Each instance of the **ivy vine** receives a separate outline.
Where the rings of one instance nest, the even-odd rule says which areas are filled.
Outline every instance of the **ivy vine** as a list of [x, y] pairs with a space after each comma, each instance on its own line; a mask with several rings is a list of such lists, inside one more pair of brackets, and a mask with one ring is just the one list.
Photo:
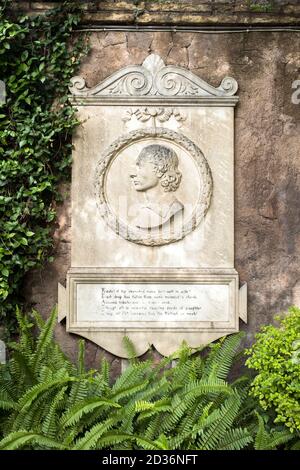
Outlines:
[[56, 8], [38, 16], [32, 17], [15, 15], [8, 2], [2, 2], [0, 9], [0, 79], [6, 83], [7, 97], [5, 104], [0, 104], [0, 324], [5, 331], [6, 337], [14, 331], [16, 306], [22, 303], [22, 284], [26, 273], [32, 269], [42, 267], [45, 262], [52, 260], [51, 254], [53, 246], [51, 233], [55, 216], [55, 204], [59, 199], [58, 186], [60, 182], [69, 178], [71, 157], [71, 135], [74, 127], [78, 124], [74, 110], [68, 101], [68, 86], [70, 78], [75, 74], [81, 58], [87, 51], [86, 39], [82, 36], [74, 39], [73, 30], [80, 20], [80, 12], [77, 2], [65, 1]]

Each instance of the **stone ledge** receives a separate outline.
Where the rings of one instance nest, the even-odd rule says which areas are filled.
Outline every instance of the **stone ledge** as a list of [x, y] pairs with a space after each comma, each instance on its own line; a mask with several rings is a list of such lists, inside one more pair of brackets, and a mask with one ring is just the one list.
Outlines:
[[[176, 25], [214, 25], [218, 24], [231, 25], [300, 25], [300, 6], [298, 0], [212, 0], [181, 0], [177, 2], [169, 1], [138, 1], [134, 2], [129, 0], [117, 1], [112, 0], [91, 2], [86, 0], [82, 2], [84, 10], [82, 24], [102, 24], [152, 24], [163, 25], [167, 24]], [[20, 1], [14, 1], [13, 6], [16, 10], [35, 15], [59, 5], [61, 1], [44, 1], [40, 2]]]

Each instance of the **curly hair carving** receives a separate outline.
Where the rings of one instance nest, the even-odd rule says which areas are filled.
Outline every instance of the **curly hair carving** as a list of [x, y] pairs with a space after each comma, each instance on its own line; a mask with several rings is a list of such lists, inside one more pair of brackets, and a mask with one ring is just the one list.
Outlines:
[[157, 144], [153, 144], [144, 148], [139, 155], [136, 163], [139, 165], [142, 161], [146, 161], [153, 164], [157, 176], [160, 180], [161, 185], [165, 192], [177, 191], [181, 181], [182, 175], [178, 168], [179, 161], [176, 152], [170, 148], [162, 145]]

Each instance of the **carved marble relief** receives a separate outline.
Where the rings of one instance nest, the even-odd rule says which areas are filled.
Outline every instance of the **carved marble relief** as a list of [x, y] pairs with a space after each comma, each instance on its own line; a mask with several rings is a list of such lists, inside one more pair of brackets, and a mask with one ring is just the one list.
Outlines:
[[178, 66], [166, 66], [161, 58], [157, 54], [152, 54], [147, 57], [141, 66], [129, 66], [114, 74], [95, 87], [91, 88], [87, 88], [84, 79], [80, 77], [74, 77], [71, 81], [70, 91], [74, 96], [83, 97], [90, 97], [114, 95], [119, 96], [161, 96], [166, 97], [171, 96], [184, 97], [188, 96], [221, 97], [232, 96], [237, 92], [238, 86], [236, 80], [230, 77], [224, 78], [218, 88], [213, 87], [191, 72]]

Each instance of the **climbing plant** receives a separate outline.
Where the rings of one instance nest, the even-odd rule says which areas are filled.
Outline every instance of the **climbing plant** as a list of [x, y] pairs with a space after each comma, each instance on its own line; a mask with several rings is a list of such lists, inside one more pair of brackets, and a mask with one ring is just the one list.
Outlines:
[[47, 261], [51, 261], [51, 252], [53, 244], [51, 233], [55, 216], [55, 203], [59, 200], [58, 183], [68, 178], [71, 158], [71, 134], [77, 123], [75, 112], [68, 101], [68, 85], [78, 66], [81, 58], [87, 51], [86, 37], [71, 34], [81, 18], [77, 2], [65, 1], [56, 8], [45, 13], [34, 17], [16, 15], [10, 7], [10, 2], [3, 1], [0, 8], [0, 79], [6, 83], [7, 95], [6, 104], [0, 104], [0, 325], [3, 325], [7, 336], [14, 330], [15, 307], [22, 302], [21, 289], [24, 277], [29, 270], [40, 267]]

